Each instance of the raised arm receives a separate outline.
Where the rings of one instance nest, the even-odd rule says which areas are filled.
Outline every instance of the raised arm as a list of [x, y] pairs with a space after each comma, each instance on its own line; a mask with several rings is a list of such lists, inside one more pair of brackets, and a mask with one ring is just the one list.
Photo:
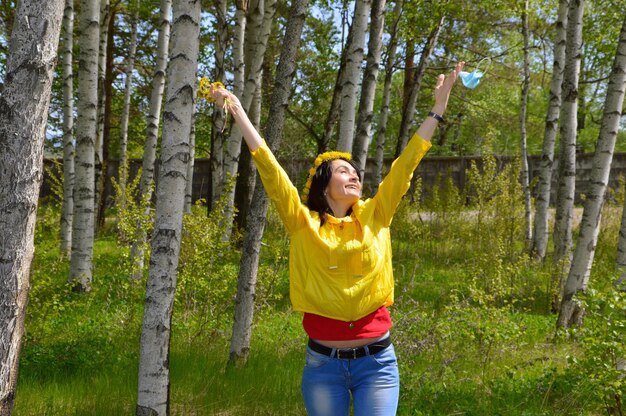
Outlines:
[[391, 222], [396, 209], [402, 198], [409, 188], [412, 175], [422, 158], [431, 146], [430, 141], [439, 122], [443, 117], [447, 106], [450, 93], [459, 73], [464, 66], [464, 62], [459, 62], [447, 78], [442, 74], [438, 77], [434, 92], [435, 102], [430, 114], [422, 123], [399, 157], [394, 161], [388, 174], [379, 186], [377, 193], [371, 201], [376, 204], [376, 211], [381, 219], [382, 223], [388, 226]]
[[[442, 117], [444, 116], [447, 107], [450, 94], [452, 88], [455, 83], [459, 73], [464, 68], [464, 62], [462, 61], [456, 64], [456, 68], [446, 77], [442, 74], [439, 75], [437, 81], [434, 92], [435, 103], [430, 112]], [[438, 124], [439, 120], [432, 116], [428, 116], [423, 122], [418, 129], [416, 133], [425, 140], [430, 141]]]
[[270, 199], [274, 201], [280, 217], [289, 233], [293, 232], [306, 222], [306, 215], [297, 190], [286, 173], [249, 119], [239, 100], [235, 95], [223, 88], [216, 89], [211, 86], [211, 93], [217, 105], [223, 108], [226, 112], [231, 114], [238, 126], [250, 151], [266, 191]]

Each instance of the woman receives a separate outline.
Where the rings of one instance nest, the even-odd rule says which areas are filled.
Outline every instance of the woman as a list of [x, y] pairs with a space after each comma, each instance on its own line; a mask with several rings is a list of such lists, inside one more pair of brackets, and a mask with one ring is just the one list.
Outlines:
[[431, 146], [430, 140], [445, 111], [451, 90], [465, 63], [459, 62], [448, 77], [439, 74], [434, 93], [436, 103], [403, 152], [394, 162], [387, 177], [382, 181], [375, 197], [361, 201], [361, 181], [357, 168], [348, 153], [330, 152], [318, 156], [308, 178], [302, 198], [247, 117], [237, 97], [222, 88], [212, 88], [211, 93], [217, 104], [226, 108], [236, 121], [250, 150], [268, 195], [273, 200], [290, 236], [290, 295], [293, 308], [304, 313], [303, 326], [309, 337], [302, 380], [302, 392], [308, 415], [349, 415], [351, 395], [355, 415], [395, 415], [399, 394], [399, 377], [396, 357], [389, 333], [392, 323], [387, 307], [393, 303], [393, 283], [389, 227], [398, 204], [408, 189], [412, 174], [423, 156]]

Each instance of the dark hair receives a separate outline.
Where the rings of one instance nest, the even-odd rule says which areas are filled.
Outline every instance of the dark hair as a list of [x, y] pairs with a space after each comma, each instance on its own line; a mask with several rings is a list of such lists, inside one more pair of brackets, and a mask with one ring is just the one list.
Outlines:
[[[334, 214], [326, 199], [325, 192], [332, 176], [331, 164], [332, 160], [328, 161], [324, 161], [316, 170], [315, 174], [312, 179], [307, 201], [307, 205], [310, 210], [318, 212], [320, 219], [320, 226], [325, 223], [327, 214], [334, 215]], [[339, 158], [347, 162], [358, 172], [360, 172], [360, 168], [353, 160], [349, 160], [344, 158]]]

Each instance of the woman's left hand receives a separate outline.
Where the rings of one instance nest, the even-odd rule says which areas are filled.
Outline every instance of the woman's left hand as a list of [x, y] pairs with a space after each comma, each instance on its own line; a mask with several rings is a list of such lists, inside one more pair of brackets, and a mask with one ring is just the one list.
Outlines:
[[459, 73], [464, 68], [464, 61], [460, 61], [452, 72], [446, 78], [443, 73], [439, 75], [437, 81], [434, 92], [435, 100], [435, 104], [432, 110], [438, 114], [443, 115], [447, 106], [450, 93]]

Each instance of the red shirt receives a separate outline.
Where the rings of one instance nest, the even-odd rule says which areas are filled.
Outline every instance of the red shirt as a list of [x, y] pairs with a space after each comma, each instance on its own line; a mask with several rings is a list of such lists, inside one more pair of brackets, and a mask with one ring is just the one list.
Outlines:
[[303, 322], [303, 327], [310, 338], [329, 341], [338, 340], [350, 340], [382, 336], [393, 326], [389, 312], [384, 305], [375, 311], [358, 320], [351, 322], [342, 321], [333, 319], [310, 313], [304, 313]]

